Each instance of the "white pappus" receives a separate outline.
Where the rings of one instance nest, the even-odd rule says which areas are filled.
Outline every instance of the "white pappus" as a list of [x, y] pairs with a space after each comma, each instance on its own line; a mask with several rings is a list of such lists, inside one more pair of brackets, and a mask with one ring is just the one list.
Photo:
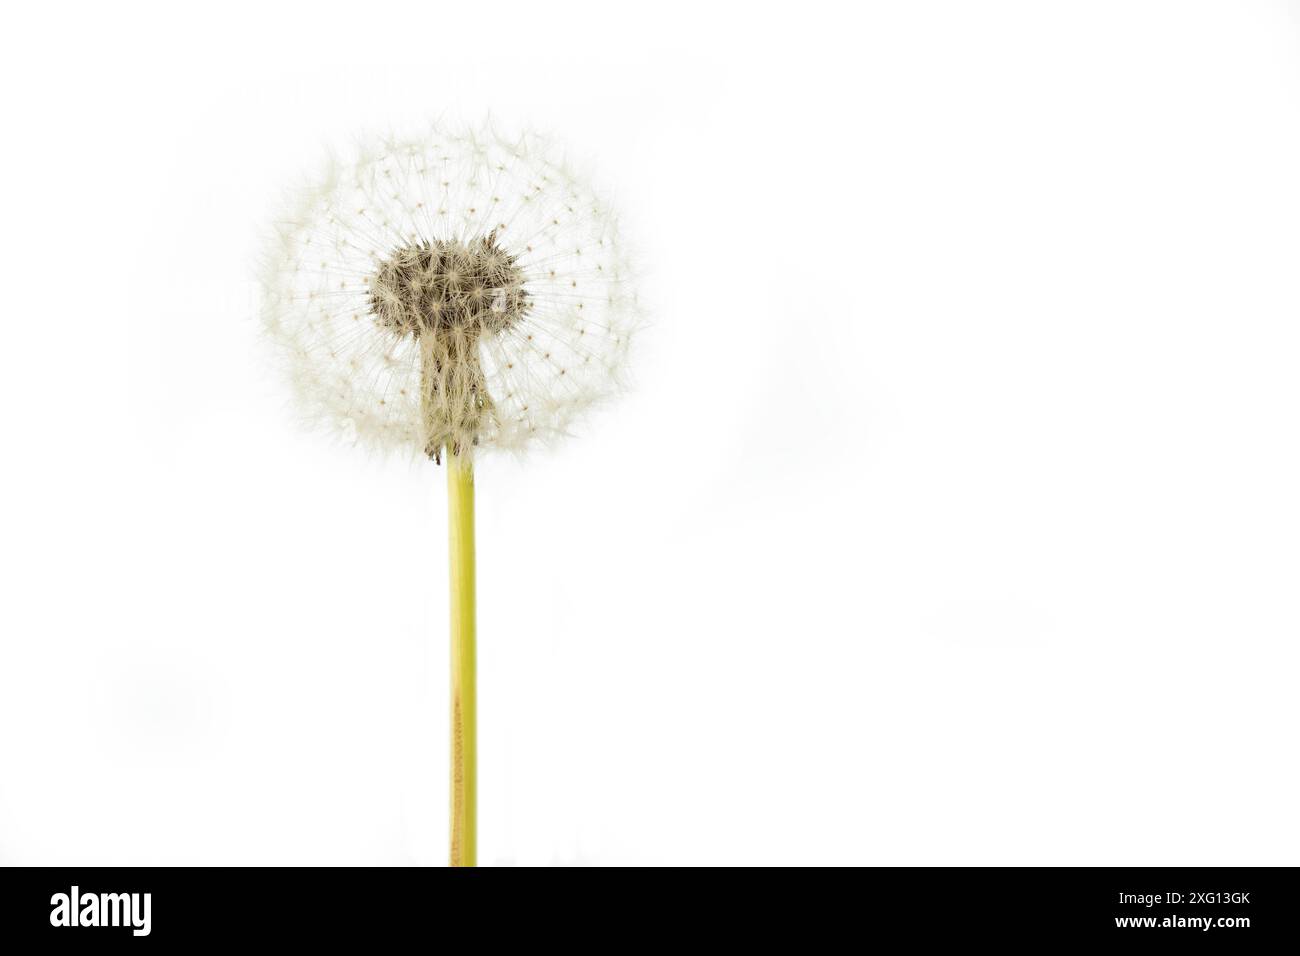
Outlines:
[[452, 132], [431, 128], [422, 136], [390, 137], [343, 160], [332, 159], [315, 183], [292, 194], [262, 259], [262, 321], [289, 372], [301, 408], [308, 418], [372, 448], [440, 458], [445, 451], [466, 455], [487, 447], [516, 450], [566, 433], [583, 412], [619, 390], [640, 311], [614, 214], [547, 140], [532, 133], [509, 138], [488, 126]]

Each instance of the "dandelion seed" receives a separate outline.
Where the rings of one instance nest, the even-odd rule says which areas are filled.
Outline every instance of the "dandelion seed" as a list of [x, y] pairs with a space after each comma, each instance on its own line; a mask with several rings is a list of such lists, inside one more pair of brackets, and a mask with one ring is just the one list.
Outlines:
[[[472, 130], [417, 140], [391, 141], [345, 165], [330, 166], [317, 184], [298, 197], [270, 245], [264, 268], [264, 325], [293, 366], [300, 404], [310, 420], [355, 434], [357, 442], [379, 450], [414, 452], [438, 460], [448, 451], [469, 454], [488, 448], [520, 450], [536, 440], [570, 434], [578, 416], [620, 388], [618, 353], [618, 336], [632, 333], [639, 318], [613, 216], [607, 211], [568, 216], [568, 208], [596, 208], [595, 196], [552, 206], [538, 184], [572, 178], [549, 143], [534, 135], [507, 139], [489, 130]], [[600, 334], [577, 335], [564, 320], [580, 277], [598, 311], [587, 319]], [[536, 361], [529, 343], [539, 333], [572, 370], [553, 396], [558, 371]], [[547, 409], [527, 432], [517, 426], [519, 404], [528, 397]], [[349, 384], [343, 391], [311, 389], [306, 370], [331, 379], [342, 373]], [[429, 204], [427, 169], [442, 168], [442, 204]], [[390, 401], [377, 413], [378, 401], [406, 390], [420, 401]], [[492, 208], [492, 220], [481, 233], [472, 231], [483, 208]], [[316, 269], [298, 270], [306, 250], [316, 249]], [[600, 250], [594, 268], [582, 250]], [[532, 191], [529, 202], [502, 200]], [[576, 367], [586, 364], [593, 374], [577, 375]], [[361, 335], [357, 315], [369, 318]]]

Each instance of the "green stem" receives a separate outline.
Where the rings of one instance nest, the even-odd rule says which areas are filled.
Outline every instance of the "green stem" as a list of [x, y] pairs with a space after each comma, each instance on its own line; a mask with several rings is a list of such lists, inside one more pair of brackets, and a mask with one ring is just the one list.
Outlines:
[[475, 592], [474, 485], [472, 462], [448, 448], [447, 453], [450, 561], [451, 685], [452, 713], [451, 765], [451, 839], [450, 862], [452, 866], [476, 866], [477, 727], [476, 723]]

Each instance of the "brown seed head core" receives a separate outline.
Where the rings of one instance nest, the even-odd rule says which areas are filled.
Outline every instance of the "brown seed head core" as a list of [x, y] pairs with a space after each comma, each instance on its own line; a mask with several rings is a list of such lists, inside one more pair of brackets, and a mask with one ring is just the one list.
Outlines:
[[411, 336], [419, 343], [421, 355], [421, 418], [425, 428], [425, 452], [437, 462], [444, 447], [459, 452], [473, 444], [492, 407], [479, 356], [479, 341], [484, 334], [500, 334], [521, 320], [531, 304], [516, 259], [497, 245], [495, 231], [467, 242], [452, 240], [428, 241], [397, 248], [369, 279], [370, 305], [376, 324], [401, 337]]
[[369, 281], [371, 309], [379, 324], [402, 335], [438, 334], [455, 328], [476, 335], [485, 332], [500, 332], [516, 322], [526, 310], [529, 299], [523, 288], [523, 276], [514, 257], [496, 245], [496, 232], [467, 242], [441, 240], [405, 246], [394, 251], [378, 268]]

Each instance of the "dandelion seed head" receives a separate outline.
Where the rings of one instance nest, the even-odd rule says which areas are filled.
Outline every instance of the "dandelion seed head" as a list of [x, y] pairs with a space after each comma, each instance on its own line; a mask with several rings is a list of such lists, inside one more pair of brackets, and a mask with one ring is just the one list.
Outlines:
[[533, 134], [506, 138], [489, 127], [386, 140], [357, 150], [347, 161], [332, 161], [312, 186], [294, 194], [264, 253], [262, 317], [266, 333], [277, 344], [305, 415], [361, 445], [439, 458], [445, 450], [466, 454], [485, 447], [515, 450], [569, 433], [579, 417], [621, 388], [628, 350], [640, 313], [614, 215], [548, 142]]

